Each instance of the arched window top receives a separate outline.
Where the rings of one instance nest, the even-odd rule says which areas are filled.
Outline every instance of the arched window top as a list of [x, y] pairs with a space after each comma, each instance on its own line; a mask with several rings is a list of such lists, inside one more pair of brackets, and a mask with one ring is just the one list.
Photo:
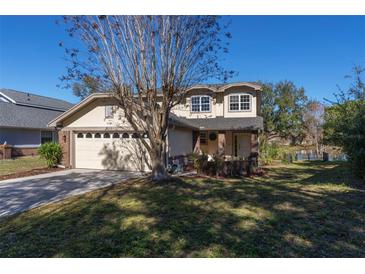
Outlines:
[[129, 134], [127, 133], [123, 133], [122, 136], [122, 138], [129, 138]]
[[77, 138], [84, 138], [84, 137], [83, 133], [78, 133], [77, 136]]
[[140, 138], [140, 134], [138, 133], [133, 133], [132, 136], [132, 138]]
[[119, 138], [119, 133], [113, 133], [112, 138], [116, 138], [114, 139]]
[[102, 137], [106, 138], [110, 138], [110, 134], [108, 133], [104, 133], [104, 136]]
[[101, 138], [101, 134], [99, 133], [95, 133], [94, 138]]
[[86, 138], [92, 138], [92, 134], [91, 133], [87, 133], [86, 136]]

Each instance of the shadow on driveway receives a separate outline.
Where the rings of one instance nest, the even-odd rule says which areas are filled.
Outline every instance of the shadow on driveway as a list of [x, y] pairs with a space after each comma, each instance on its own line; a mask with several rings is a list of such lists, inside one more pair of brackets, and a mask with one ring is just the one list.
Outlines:
[[8, 216], [16, 213], [40, 206], [41, 205], [57, 201], [103, 187], [118, 183], [127, 179], [141, 176], [141, 173], [136, 172], [118, 171], [84, 170], [80, 169], [74, 169], [28, 177], [0, 181], [0, 217]]

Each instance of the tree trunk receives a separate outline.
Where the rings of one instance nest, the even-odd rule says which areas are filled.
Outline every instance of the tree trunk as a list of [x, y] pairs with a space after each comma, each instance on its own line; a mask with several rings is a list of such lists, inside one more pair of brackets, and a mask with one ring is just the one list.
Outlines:
[[152, 180], [155, 181], [159, 181], [167, 179], [168, 177], [165, 166], [164, 161], [161, 159], [160, 159], [157, 158], [152, 160]]
[[158, 147], [154, 148], [152, 153], [150, 153], [152, 168], [152, 180], [155, 181], [160, 181], [164, 180], [168, 178], [168, 175], [166, 171], [165, 162], [165, 158], [163, 146], [156, 146]]

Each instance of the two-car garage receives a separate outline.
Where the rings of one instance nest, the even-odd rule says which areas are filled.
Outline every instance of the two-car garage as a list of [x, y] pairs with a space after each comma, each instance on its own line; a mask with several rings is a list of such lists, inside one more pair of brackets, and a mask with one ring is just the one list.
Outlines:
[[143, 146], [140, 139], [147, 137], [138, 133], [126, 132], [76, 132], [74, 135], [74, 164], [76, 168], [100, 169], [119, 170], [132, 170], [145, 171], [149, 170], [148, 163], [148, 154]]

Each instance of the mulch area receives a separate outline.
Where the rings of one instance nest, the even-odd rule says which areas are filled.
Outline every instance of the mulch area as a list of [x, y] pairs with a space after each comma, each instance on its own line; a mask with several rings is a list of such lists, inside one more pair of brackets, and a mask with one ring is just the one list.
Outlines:
[[54, 172], [64, 170], [64, 168], [60, 168], [57, 167], [53, 168], [47, 168], [33, 169], [33, 170], [16, 173], [11, 174], [3, 175], [0, 176], [0, 181], [3, 180], [18, 178], [36, 175]]

